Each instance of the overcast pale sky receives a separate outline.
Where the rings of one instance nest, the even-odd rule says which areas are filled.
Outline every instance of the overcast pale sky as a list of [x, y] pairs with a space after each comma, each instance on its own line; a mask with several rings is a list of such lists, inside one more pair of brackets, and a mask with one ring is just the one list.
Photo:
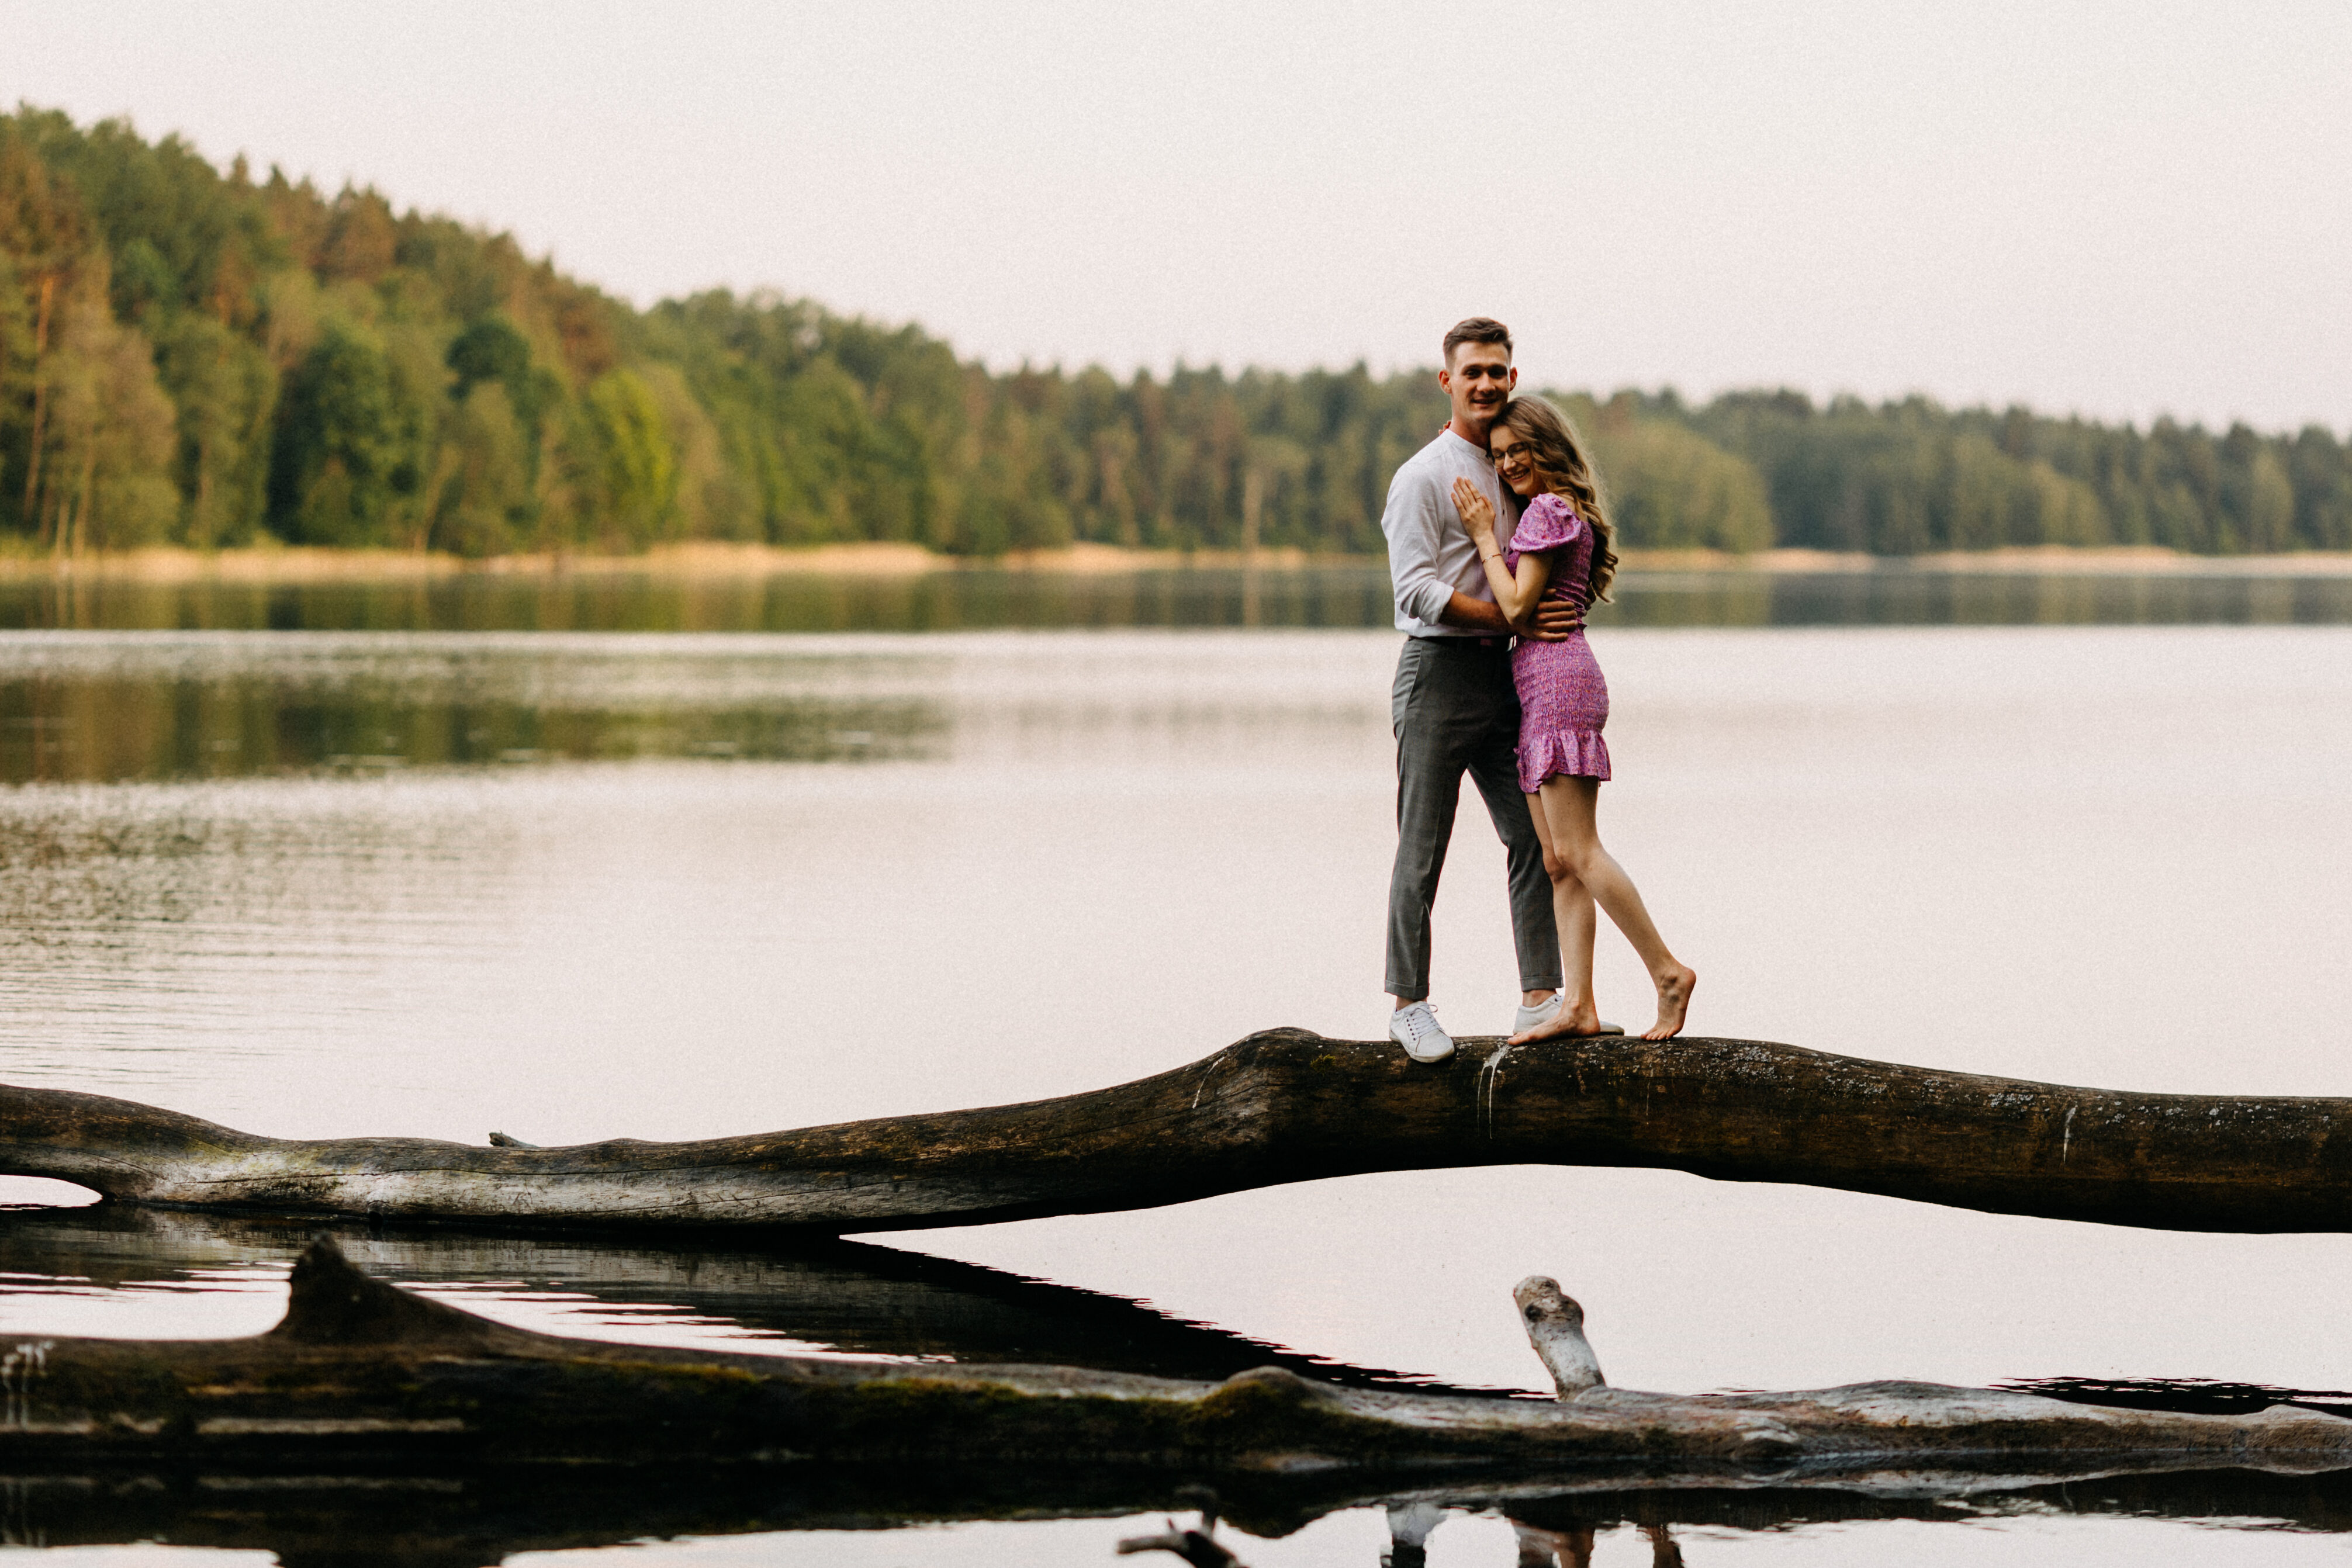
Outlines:
[[1418, 366], [1452, 319], [1478, 311], [1508, 320], [1536, 381], [1569, 386], [1675, 385], [1693, 394], [1753, 384], [2032, 404], [2097, 416], [2352, 427], [2352, 2], [2234, 5], [2011, 3], [1514, 4], [866, 5], [117, 0], [0, 0], [0, 97], [183, 134], [218, 162], [235, 154], [511, 230], [534, 252], [637, 302], [713, 285], [772, 287], [890, 320], [913, 319], [992, 362]]

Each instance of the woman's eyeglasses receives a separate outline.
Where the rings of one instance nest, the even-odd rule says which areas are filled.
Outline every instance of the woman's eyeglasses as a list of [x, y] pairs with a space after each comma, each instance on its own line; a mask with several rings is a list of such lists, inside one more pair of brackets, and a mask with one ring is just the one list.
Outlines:
[[1498, 466], [1517, 459], [1524, 459], [1532, 462], [1536, 451], [1532, 444], [1519, 441], [1492, 452], [1492, 461]]

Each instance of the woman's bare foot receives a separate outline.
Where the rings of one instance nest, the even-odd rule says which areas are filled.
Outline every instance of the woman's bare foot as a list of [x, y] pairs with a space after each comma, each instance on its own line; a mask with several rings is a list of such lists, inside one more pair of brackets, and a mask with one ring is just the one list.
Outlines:
[[1578, 1004], [1564, 1004], [1551, 1019], [1531, 1030], [1511, 1036], [1506, 1043], [1517, 1044], [1555, 1038], [1586, 1037], [1599, 1035], [1601, 1029], [1596, 1005], [1589, 999]]
[[1683, 1029], [1696, 980], [1696, 972], [1687, 967], [1678, 965], [1665, 977], [1658, 980], [1659, 1011], [1657, 1022], [1641, 1037], [1654, 1041], [1674, 1038]]

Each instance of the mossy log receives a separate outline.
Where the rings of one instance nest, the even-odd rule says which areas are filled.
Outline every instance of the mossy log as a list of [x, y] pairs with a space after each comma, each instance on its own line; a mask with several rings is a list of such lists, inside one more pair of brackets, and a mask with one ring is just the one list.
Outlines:
[[2285, 1406], [2230, 1416], [2096, 1407], [2015, 1392], [1886, 1382], [1805, 1393], [1682, 1396], [1594, 1387], [1561, 1401], [1501, 1400], [1319, 1385], [1272, 1367], [1209, 1384], [1063, 1367], [878, 1363], [711, 1354], [595, 1343], [509, 1329], [368, 1279], [320, 1242], [296, 1264], [286, 1319], [261, 1336], [218, 1342], [26, 1341], [0, 1357], [0, 1469], [15, 1475], [69, 1467], [189, 1462], [332, 1474], [432, 1462], [948, 1461], [972, 1455], [1043, 1463], [1143, 1467], [1204, 1474], [1358, 1467], [1380, 1471], [1628, 1466], [1659, 1481], [1823, 1476], [1996, 1460], [2013, 1479], [2164, 1457], [2176, 1468], [2218, 1465], [2310, 1472], [2352, 1466], [2352, 1420]]
[[1379, 1171], [1521, 1164], [1663, 1167], [1717, 1179], [1798, 1183], [1999, 1212], [2172, 1229], [2248, 1232], [2352, 1229], [2352, 1100], [2141, 1093], [2062, 1086], [1861, 1060], [1766, 1042], [1713, 1039], [1575, 1040], [1512, 1048], [1478, 1039], [1436, 1067], [1410, 1063], [1395, 1047], [1276, 1029], [1249, 1037], [1197, 1063], [1116, 1087], [1041, 1102], [675, 1144], [621, 1139], [568, 1147], [476, 1146], [410, 1138], [276, 1140], [128, 1102], [60, 1091], [0, 1087], [0, 1173], [64, 1178], [121, 1201], [395, 1218], [611, 1227], [769, 1226], [865, 1233], [1149, 1207], [1274, 1185]]

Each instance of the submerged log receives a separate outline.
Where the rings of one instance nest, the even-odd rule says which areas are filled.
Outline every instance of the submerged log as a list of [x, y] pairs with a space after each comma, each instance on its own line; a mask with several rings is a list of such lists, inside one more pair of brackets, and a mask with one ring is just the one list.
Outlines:
[[369, 1279], [320, 1242], [296, 1265], [286, 1319], [265, 1335], [215, 1342], [30, 1341], [0, 1358], [0, 1466], [11, 1476], [66, 1467], [184, 1463], [335, 1475], [439, 1463], [950, 1461], [967, 1457], [1216, 1474], [1353, 1468], [1368, 1471], [1605, 1469], [1660, 1484], [1805, 1482], [1953, 1466], [2021, 1479], [2162, 1462], [2178, 1469], [2215, 1464], [2308, 1473], [2352, 1467], [2352, 1420], [2284, 1406], [2244, 1416], [2189, 1415], [2074, 1405], [2023, 1393], [1892, 1381], [1803, 1393], [1687, 1396], [1595, 1386], [1560, 1401], [1514, 1401], [1323, 1385], [1271, 1367], [1209, 1384], [1063, 1367], [867, 1363], [667, 1350], [563, 1339], [504, 1327]]
[[1716, 1179], [1798, 1183], [2005, 1213], [2182, 1230], [2274, 1232], [2352, 1230], [2352, 1100], [2142, 1093], [2070, 1087], [1866, 1061], [1772, 1043], [1717, 1039], [1567, 1040], [1512, 1048], [1478, 1039], [1436, 1067], [1410, 1063], [1395, 1047], [1279, 1029], [1251, 1036], [1195, 1064], [1122, 1085], [1047, 1101], [676, 1144], [621, 1139], [567, 1147], [476, 1146], [411, 1138], [276, 1140], [129, 1102], [63, 1091], [0, 1087], [0, 1174], [62, 1178], [130, 1203], [396, 1218], [612, 1227], [771, 1226], [863, 1233], [1150, 1207], [1257, 1187], [1370, 1172], [1521, 1164], [1671, 1168]]

